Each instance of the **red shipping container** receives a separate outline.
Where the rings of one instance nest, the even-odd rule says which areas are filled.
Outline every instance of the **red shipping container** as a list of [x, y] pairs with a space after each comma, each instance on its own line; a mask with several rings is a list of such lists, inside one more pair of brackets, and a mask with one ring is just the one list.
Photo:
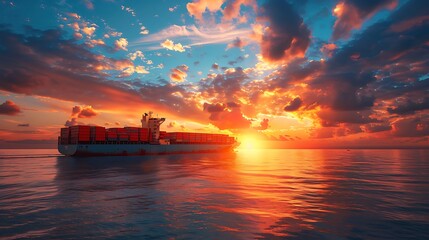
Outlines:
[[91, 136], [91, 140], [94, 141], [105, 141], [106, 137], [106, 129], [104, 127], [96, 126], [91, 126], [90, 132]]
[[119, 140], [122, 141], [128, 141], [129, 139], [129, 138], [128, 134], [118, 134]]

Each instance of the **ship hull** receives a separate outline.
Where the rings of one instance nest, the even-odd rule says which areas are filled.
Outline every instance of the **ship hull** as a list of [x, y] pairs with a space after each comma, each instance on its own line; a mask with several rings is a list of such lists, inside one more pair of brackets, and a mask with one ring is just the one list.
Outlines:
[[68, 156], [111, 156], [146, 155], [178, 154], [198, 153], [225, 152], [232, 151], [236, 144], [175, 144], [163, 145], [141, 144], [68, 144], [62, 145], [61, 143], [58, 147], [58, 151], [62, 154]]

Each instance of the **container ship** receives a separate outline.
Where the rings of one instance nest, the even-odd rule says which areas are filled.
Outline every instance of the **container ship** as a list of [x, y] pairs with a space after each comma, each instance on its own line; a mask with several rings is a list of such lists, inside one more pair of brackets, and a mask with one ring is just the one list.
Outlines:
[[115, 156], [138, 155], [177, 154], [196, 153], [223, 152], [231, 151], [239, 145], [235, 138], [224, 134], [217, 134], [186, 132], [172, 132], [160, 131], [160, 126], [165, 120], [165, 118], [152, 117], [152, 112], [142, 114], [141, 127], [107, 128], [99, 126], [76, 125], [65, 128], [61, 128], [60, 136], [58, 138], [58, 149], [61, 154], [68, 156]]

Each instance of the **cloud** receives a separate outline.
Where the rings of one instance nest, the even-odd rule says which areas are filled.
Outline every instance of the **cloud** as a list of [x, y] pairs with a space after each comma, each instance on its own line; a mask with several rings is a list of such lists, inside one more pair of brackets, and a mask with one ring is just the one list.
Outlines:
[[365, 132], [372, 133], [387, 131], [390, 131], [392, 128], [393, 127], [389, 124], [368, 124], [364, 126]]
[[175, 7], [170, 7], [167, 9], [171, 12], [173, 12], [177, 10], [178, 6], [178, 5], [173, 6]]
[[215, 99], [219, 102], [239, 102], [238, 98], [238, 94], [243, 90], [243, 84], [248, 77], [241, 67], [237, 67], [233, 68], [226, 69], [224, 73], [220, 74], [212, 74], [207, 78], [202, 80], [198, 89], [203, 96], [210, 99]]
[[285, 1], [268, 0], [259, 11], [258, 23], [262, 24], [266, 22], [269, 23], [268, 27], [263, 28], [264, 30], [260, 33], [259, 40], [262, 55], [265, 60], [274, 62], [281, 61], [289, 62], [290, 61], [297, 57], [304, 57], [306, 51], [310, 43], [310, 31], [304, 23], [302, 18], [297, 14], [289, 3]]
[[79, 20], [81, 17], [76, 13], [67, 13], [67, 15], [77, 20]]
[[136, 16], [136, 14], [134, 10], [133, 8], [132, 10], [132, 8], [121, 5], [121, 9], [124, 11], [128, 12], [129, 13], [134, 17]]
[[89, 9], [91, 10], [94, 9], [94, 5], [92, 1], [90, 0], [84, 0], [85, 6]]
[[230, 109], [226, 108], [221, 104], [218, 103], [214, 104], [204, 103], [204, 111], [211, 113], [209, 118], [212, 124], [222, 130], [227, 129], [243, 129], [251, 127], [251, 121], [244, 116], [239, 107], [230, 108]]
[[425, 118], [415, 117], [401, 119], [397, 121], [392, 124], [392, 131], [394, 136], [401, 137], [415, 137], [428, 136], [429, 134], [429, 116], [425, 114]]
[[211, 67], [212, 69], [217, 70], [219, 69], [219, 65], [217, 63], [213, 63]]
[[147, 74], [150, 72], [143, 66], [130, 66], [126, 68], [125, 68], [120, 75], [118, 75], [119, 78], [123, 78], [128, 77], [135, 73], [142, 74]]
[[160, 49], [159, 42], [163, 42], [167, 39], [173, 39], [170, 41], [178, 41], [185, 42], [186, 46], [196, 46], [212, 44], [227, 44], [233, 42], [238, 36], [243, 41], [251, 41], [250, 37], [252, 30], [248, 28], [237, 28], [233, 26], [227, 27], [216, 26], [214, 27], [199, 27], [199, 28], [194, 25], [186, 26], [172, 25], [156, 33], [154, 33], [144, 37], [133, 43], [133, 45], [148, 45], [148, 48], [154, 50]]
[[82, 27], [82, 32], [86, 34], [86, 35], [91, 37], [94, 33], [96, 29], [95, 27], [84, 27], [83, 29]]
[[298, 110], [301, 106], [302, 104], [302, 100], [298, 97], [295, 98], [291, 101], [289, 102], [287, 106], [284, 107], [284, 111], [294, 111]]
[[221, 112], [225, 110], [225, 106], [223, 104], [217, 103], [214, 104], [204, 103], [203, 108], [203, 110], [208, 112], [211, 113]]
[[[370, 26], [350, 41], [330, 53], [331, 57], [325, 61], [315, 61], [307, 59], [295, 59], [282, 67], [254, 85], [249, 84], [242, 86], [243, 91], [249, 91], [248, 96], [255, 109], [262, 104], [271, 113], [286, 101], [290, 101], [287, 96], [299, 95], [306, 102], [301, 102], [298, 115], [313, 119], [315, 126], [314, 136], [321, 137], [339, 137], [364, 131], [369, 134], [381, 132], [386, 136], [392, 125], [396, 125], [394, 136], [424, 136], [426, 127], [424, 119], [429, 110], [427, 95], [429, 84], [427, 78], [429, 33], [424, 29], [429, 27], [429, 22], [420, 20], [428, 13], [422, 1], [409, 1], [389, 17]], [[409, 28], [398, 27], [403, 24]], [[326, 50], [335, 48], [326, 46]], [[422, 116], [415, 120], [415, 116]], [[245, 104], [242, 109], [247, 109]]]
[[187, 73], [189, 69], [189, 67], [188, 66], [183, 64], [183, 65], [178, 66], [175, 68], [171, 69], [170, 76], [171, 81], [176, 82], [181, 82], [185, 81], [186, 77], [187, 77]]
[[84, 123], [80, 122], [77, 121], [77, 118], [72, 118], [72, 119], [65, 121], [67, 122], [63, 125], [67, 127], [71, 126], [80, 125], [84, 125]]
[[167, 128], [173, 128], [178, 124], [174, 121], [172, 121], [168, 123]]
[[357, 134], [363, 132], [359, 125], [353, 124], [342, 124], [341, 126], [337, 127], [331, 127], [333, 126], [315, 129], [311, 132], [311, 136], [316, 139], [330, 138], [339, 137], [344, 137], [350, 135]]
[[220, 10], [221, 7], [224, 1], [225, 0], [194, 0], [193, 2], [189, 3], [187, 3], [186, 7], [188, 11], [190, 16], [194, 16], [197, 20], [203, 21], [203, 13], [207, 11], [206, 10], [212, 13], [216, 12], [216, 11]]
[[242, 5], [247, 6], [252, 6], [255, 10], [257, 6], [257, 5], [255, 1], [253, 0], [229, 0], [231, 1], [227, 1], [227, 3], [223, 11], [224, 16], [223, 19], [227, 21], [242, 17], [242, 16], [240, 13], [240, 9]]
[[320, 50], [326, 58], [327, 57], [332, 57], [333, 53], [337, 48], [336, 44], [332, 43], [327, 43], [329, 44], [323, 44], [323, 45]]
[[420, 99], [417, 101], [413, 101], [407, 98], [405, 101], [394, 108], [389, 107], [387, 110], [390, 114], [406, 115], [413, 114], [417, 111], [421, 111], [424, 110], [429, 109], [429, 97], [424, 97], [426, 98]]
[[334, 25], [333, 36], [331, 37], [335, 40], [342, 38], [349, 38], [351, 30], [360, 28], [364, 21], [372, 16], [377, 12], [385, 8], [391, 9], [395, 8], [398, 2], [397, 0], [374, 0], [370, 1], [348, 0], [341, 0], [335, 7], [333, 10], [333, 14], [337, 19]]
[[321, 125], [325, 127], [330, 127], [337, 126], [342, 123], [363, 124], [370, 123], [374, 123], [381, 122], [378, 120], [370, 117], [368, 112], [345, 111], [337, 111], [326, 109], [321, 110], [323, 111], [318, 112], [318, 116], [320, 120]]
[[149, 34], [149, 30], [145, 28], [147, 27], [143, 26], [142, 26], [140, 30], [140, 34], [142, 35], [146, 35]]
[[31, 125], [28, 123], [24, 123], [26, 124], [17, 124], [18, 127], [28, 127]]
[[269, 125], [269, 119], [264, 119], [260, 122], [260, 126], [254, 128], [257, 130], [264, 130], [268, 129]]
[[130, 59], [131, 60], [133, 61], [137, 59], [138, 58], [140, 58], [142, 61], [145, 57], [144, 54], [139, 50], [138, 50], [133, 53], [129, 53], [128, 56]]
[[68, 26], [69, 26], [76, 32], [78, 32], [80, 29], [79, 23], [77, 22], [71, 22], [73, 23], [69, 23]]
[[185, 50], [181, 43], [173, 44], [175, 43], [171, 40], [167, 39], [165, 41], [160, 44], [163, 48], [174, 51], [182, 52], [186, 51]]
[[79, 40], [83, 38], [83, 35], [80, 33], [74, 33], [73, 35], [76, 40]]
[[74, 106], [72, 109], [72, 117], [83, 118], [89, 118], [97, 116], [98, 113], [91, 107], [93, 106]]
[[141, 74], [147, 74], [150, 72], [146, 70], [144, 66], [136, 66], [135, 68], [135, 72]]
[[242, 40], [241, 38], [237, 37], [237, 38], [232, 41], [232, 42], [227, 45], [227, 49], [234, 48], [240, 48], [240, 49], [247, 45], [248, 43]]
[[13, 116], [18, 114], [21, 113], [20, 107], [13, 102], [9, 100], [6, 100], [5, 102], [0, 105], [0, 114], [3, 115], [8, 115]]
[[116, 40], [114, 44], [115, 46], [115, 50], [121, 50], [128, 51], [127, 49], [128, 43], [127, 39], [123, 38], [119, 38], [121, 39]]
[[[99, 108], [119, 109], [123, 111], [134, 111], [135, 107], [168, 109], [168, 105], [160, 105], [154, 98], [143, 100], [138, 88], [134, 87], [132, 82], [127, 85], [123, 82], [110, 80], [112, 74], [116, 74], [124, 69], [135, 66], [129, 59], [114, 59], [91, 52], [86, 44], [78, 44], [72, 39], [66, 39], [61, 30], [47, 30], [43, 31], [29, 28], [23, 33], [18, 34], [0, 27], [0, 51], [0, 89], [9, 92], [34, 96], [41, 96], [87, 104]], [[133, 106], [129, 105], [129, 101], [134, 102]]]
[[91, 39], [91, 41], [90, 39], [88, 43], [87, 41], [87, 45], [92, 48], [96, 46], [96, 45], [101, 46], [105, 46], [105, 42], [103, 40], [99, 39]]

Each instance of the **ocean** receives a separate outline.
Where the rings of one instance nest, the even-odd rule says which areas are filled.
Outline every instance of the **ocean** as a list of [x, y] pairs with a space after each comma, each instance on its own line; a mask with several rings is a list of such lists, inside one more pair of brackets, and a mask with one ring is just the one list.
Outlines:
[[344, 150], [300, 150], [278, 149], [242, 150], [232, 153], [121, 157], [104, 157], [76, 158], [60, 156], [56, 150], [0, 150], [0, 239], [7, 239], [249, 239], [429, 239], [429, 150]]

